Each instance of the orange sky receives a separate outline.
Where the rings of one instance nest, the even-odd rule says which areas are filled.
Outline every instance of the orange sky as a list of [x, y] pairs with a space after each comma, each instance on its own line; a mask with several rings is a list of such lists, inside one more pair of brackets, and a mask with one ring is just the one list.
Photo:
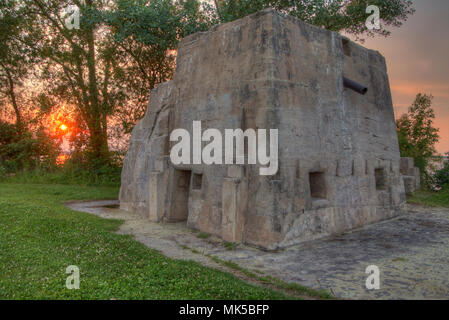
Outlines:
[[435, 126], [439, 128], [441, 139], [436, 150], [442, 154], [449, 151], [449, 13], [449, 0], [414, 0], [414, 5], [417, 11], [400, 29], [392, 29], [392, 36], [384, 38], [367, 39], [363, 46], [380, 51], [386, 57], [396, 117], [406, 112], [418, 92], [431, 94], [435, 97], [433, 105], [436, 115]]

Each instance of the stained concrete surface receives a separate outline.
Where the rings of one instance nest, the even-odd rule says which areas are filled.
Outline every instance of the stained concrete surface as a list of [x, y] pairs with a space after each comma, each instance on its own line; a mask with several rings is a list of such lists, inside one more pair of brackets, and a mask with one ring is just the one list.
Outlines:
[[[336, 237], [296, 245], [277, 252], [269, 252], [239, 244], [234, 250], [228, 250], [220, 239], [213, 237], [202, 239], [198, 238], [198, 234], [187, 228], [185, 223], [166, 224], [152, 223], [139, 215], [113, 208], [117, 201], [99, 201], [95, 202], [73, 203], [66, 204], [73, 210], [87, 212], [105, 218], [123, 219], [125, 221], [118, 230], [118, 234], [132, 234], [136, 240], [151, 248], [156, 249], [171, 258], [193, 260], [207, 266], [226, 269], [211, 260], [207, 255], [234, 262], [247, 269], [317, 289], [326, 289], [339, 298], [358, 299], [449, 299], [449, 209], [437, 208], [428, 208], [408, 205], [403, 215], [391, 220], [372, 225]], [[368, 276], [365, 271], [369, 265], [377, 265], [380, 270], [380, 290], [368, 291], [364, 285]]]
[[[311, 25], [272, 9], [267, 9], [182, 39], [178, 45], [176, 71], [171, 81], [158, 85], [151, 93], [146, 114], [134, 127], [123, 166], [120, 193], [120, 208], [138, 213], [154, 222], [174, 222], [187, 215], [187, 226], [215, 235], [227, 241], [250, 244], [268, 249], [287, 248], [292, 245], [333, 235], [397, 216], [406, 196], [400, 169], [400, 154], [385, 58], [378, 52], [364, 48], [334, 32]], [[251, 135], [273, 129], [277, 130], [278, 154], [270, 162], [269, 176], [262, 175], [261, 159], [254, 164], [248, 164], [258, 148], [247, 148], [242, 157], [235, 152], [232, 162], [244, 162], [234, 167], [224, 163], [228, 142], [221, 136], [229, 129], [240, 129]], [[212, 128], [218, 130], [213, 136], [214, 165], [185, 159], [182, 164], [174, 164], [170, 155], [178, 144], [169, 139], [175, 129], [185, 129], [194, 141], [196, 134]], [[366, 95], [360, 95], [344, 86], [343, 75], [369, 88]]]

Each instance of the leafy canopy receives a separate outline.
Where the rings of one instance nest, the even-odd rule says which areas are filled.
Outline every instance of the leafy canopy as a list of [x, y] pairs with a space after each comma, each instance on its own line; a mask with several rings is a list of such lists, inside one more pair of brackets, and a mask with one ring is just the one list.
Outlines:
[[433, 96], [425, 94], [419, 93], [416, 97], [407, 114], [402, 115], [396, 122], [400, 148], [401, 156], [414, 158], [416, 166], [424, 173], [428, 163], [428, 159], [436, 153], [435, 145], [439, 140], [439, 129], [435, 128], [433, 123], [435, 118], [435, 113], [432, 107]]
[[[334, 31], [352, 34], [361, 41], [363, 36], [376, 36], [374, 35], [389, 36], [391, 32], [387, 27], [400, 27], [406, 19], [416, 11], [411, 0], [216, 0], [217, 13], [220, 21], [225, 22], [237, 19], [266, 8], [274, 8], [288, 14], [296, 17], [306, 22]], [[367, 6], [374, 5], [379, 8], [380, 14], [381, 28], [371, 30], [367, 28], [366, 21], [370, 14], [366, 14]]]

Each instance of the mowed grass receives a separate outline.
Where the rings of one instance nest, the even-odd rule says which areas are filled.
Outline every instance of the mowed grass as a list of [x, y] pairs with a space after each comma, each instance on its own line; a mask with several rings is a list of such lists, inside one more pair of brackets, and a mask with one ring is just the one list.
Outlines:
[[409, 196], [408, 203], [428, 206], [431, 207], [445, 207], [449, 208], [449, 186], [438, 192], [428, 191], [418, 191]]
[[[84, 213], [75, 212], [65, 207], [63, 203], [70, 200], [117, 199], [118, 188], [110, 187], [89, 187], [53, 185], [12, 184], [3, 182], [0, 186], [0, 299], [283, 299], [288, 297], [271, 289], [254, 286], [240, 280], [233, 275], [202, 266], [194, 262], [169, 259], [133, 240], [130, 236], [113, 234], [122, 222], [118, 220], [106, 220]], [[80, 290], [70, 290], [66, 288], [66, 268], [71, 265], [79, 266], [80, 272]]]

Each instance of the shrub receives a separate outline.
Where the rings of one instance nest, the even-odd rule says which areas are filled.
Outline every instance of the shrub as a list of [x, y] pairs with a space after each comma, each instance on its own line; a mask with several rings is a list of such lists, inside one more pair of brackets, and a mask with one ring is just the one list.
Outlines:
[[435, 184], [439, 189], [443, 188], [447, 188], [449, 185], [449, 162], [445, 161], [444, 166], [442, 169], [436, 171], [433, 177], [433, 180]]
[[416, 97], [412, 105], [409, 109], [407, 114], [402, 115], [396, 122], [399, 143], [401, 155], [403, 157], [413, 157], [416, 165], [424, 175], [430, 159], [436, 152], [435, 145], [439, 140], [438, 129], [434, 127], [435, 112], [432, 107], [433, 96], [419, 93]]
[[6, 176], [6, 168], [0, 165], [0, 181], [4, 180]]
[[6, 172], [17, 172], [23, 170], [30, 170], [38, 168], [44, 168], [50, 170], [56, 168], [56, 159], [59, 152], [59, 142], [48, 135], [43, 128], [39, 128], [34, 132], [23, 128], [18, 130], [15, 124], [8, 123], [0, 120], [0, 161], [1, 165]]
[[121, 167], [108, 164], [94, 170], [90, 170], [70, 157], [64, 164], [60, 165], [54, 169], [50, 170], [44, 167], [38, 167], [31, 169], [26, 169], [19, 171], [14, 175], [5, 178], [7, 182], [22, 183], [51, 184], [76, 185], [87, 186], [120, 186]]
[[58, 157], [61, 153], [60, 146], [61, 140], [48, 134], [44, 128], [37, 128], [34, 132], [25, 128], [19, 131], [16, 125], [0, 120], [0, 179], [12, 182], [31, 183], [47, 183], [89, 185], [100, 185], [115, 186], [120, 185], [121, 169], [124, 154], [116, 152], [110, 152], [107, 161], [89, 159], [84, 150], [77, 150], [71, 153], [70, 157], [63, 163], [58, 163]]

